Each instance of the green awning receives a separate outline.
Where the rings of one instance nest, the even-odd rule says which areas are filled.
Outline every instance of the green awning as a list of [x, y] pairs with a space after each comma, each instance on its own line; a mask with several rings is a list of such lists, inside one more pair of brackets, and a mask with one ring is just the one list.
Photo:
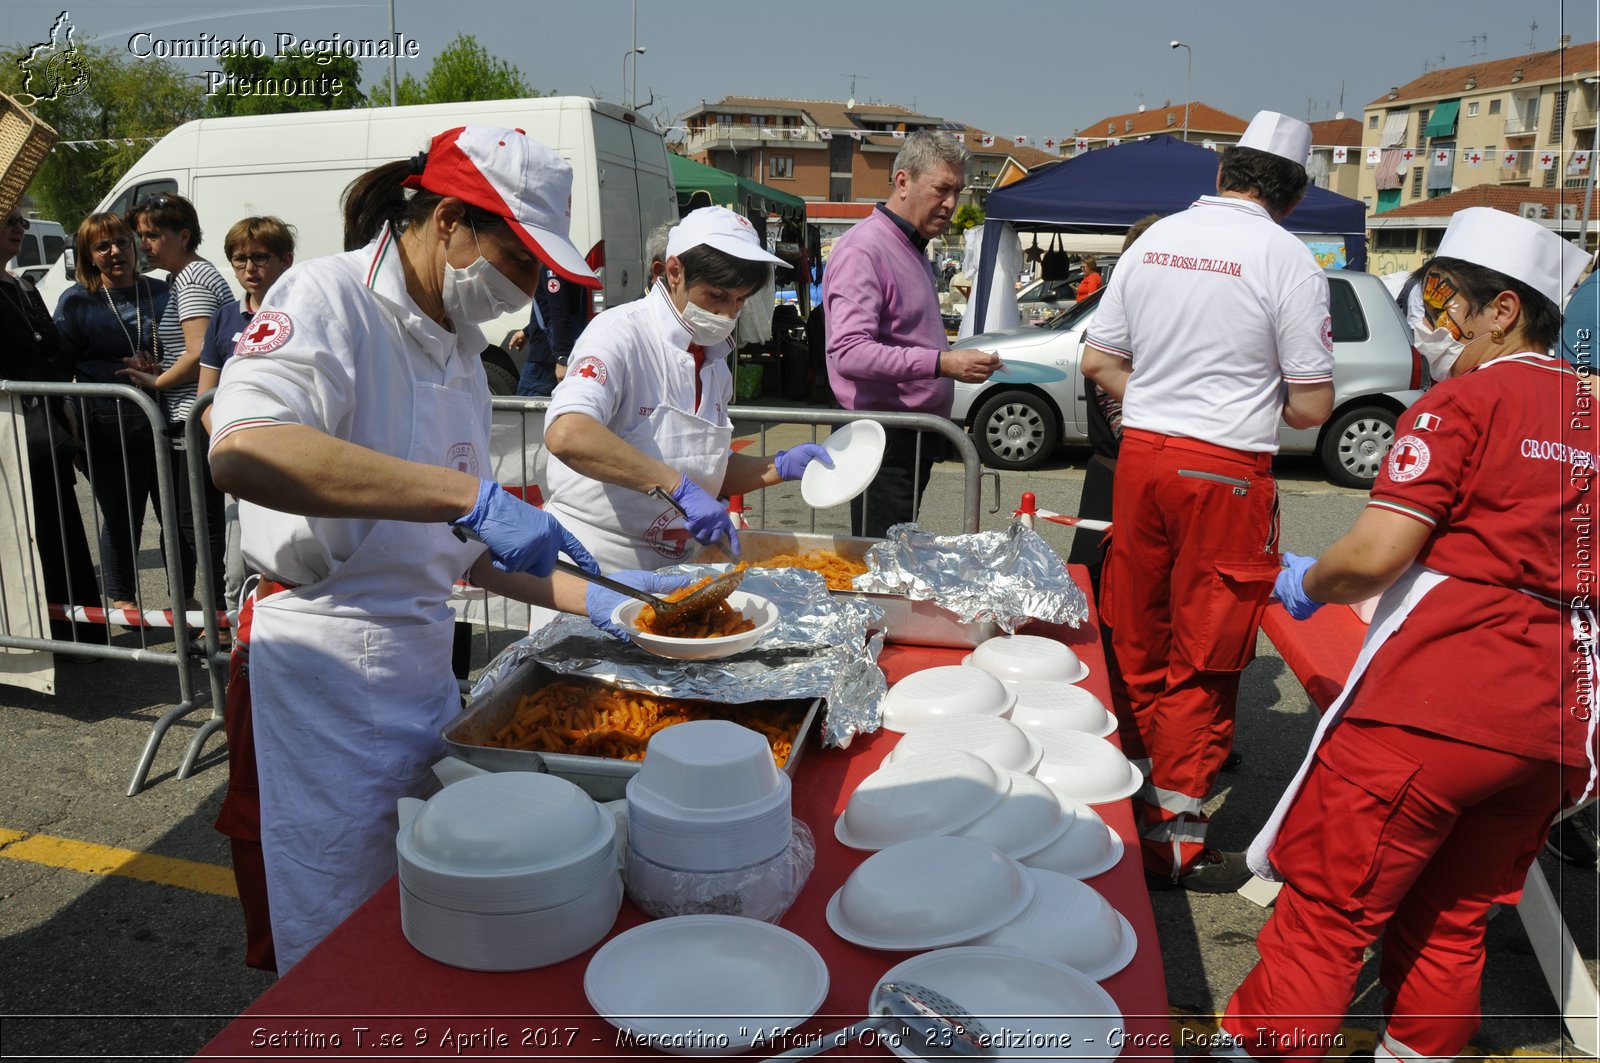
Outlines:
[[1456, 130], [1460, 100], [1443, 101], [1432, 111], [1425, 132], [1426, 137], [1454, 137]]
[[696, 192], [706, 192], [713, 205], [725, 206], [742, 212], [751, 207], [786, 216], [804, 218], [806, 206], [803, 199], [747, 178], [743, 178], [673, 153], [668, 153], [680, 208], [686, 207]]

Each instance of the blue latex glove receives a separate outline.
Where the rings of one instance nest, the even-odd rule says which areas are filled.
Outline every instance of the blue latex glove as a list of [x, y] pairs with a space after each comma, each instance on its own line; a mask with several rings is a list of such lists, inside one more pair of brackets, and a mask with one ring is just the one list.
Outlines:
[[697, 541], [703, 544], [710, 544], [727, 537], [730, 551], [736, 559], [740, 553], [738, 536], [726, 507], [687, 476], [683, 476], [680, 483], [670, 496], [683, 508], [685, 526]]
[[[627, 633], [612, 622], [611, 616], [618, 604], [633, 599], [591, 583], [586, 591], [586, 608], [590, 622], [614, 637], [626, 639]], [[610, 578], [655, 595], [660, 596], [688, 585], [693, 581], [689, 577], [669, 575], [640, 570], [624, 570], [609, 574]]]
[[1316, 557], [1297, 555], [1285, 552], [1282, 556], [1283, 568], [1276, 580], [1275, 593], [1291, 617], [1296, 620], [1306, 620], [1325, 604], [1310, 597], [1304, 589], [1305, 572], [1317, 562]]
[[565, 554], [586, 571], [598, 573], [598, 566], [583, 545], [552, 516], [509, 493], [493, 480], [482, 480], [474, 509], [451, 523], [458, 532], [485, 544], [489, 549], [494, 567], [504, 572], [526, 572], [545, 578], [552, 572], [558, 551]]
[[808, 464], [814, 460], [831, 469], [835, 465], [831, 455], [822, 445], [814, 443], [804, 443], [794, 447], [781, 450], [774, 456], [774, 466], [782, 481], [793, 481], [801, 478]]

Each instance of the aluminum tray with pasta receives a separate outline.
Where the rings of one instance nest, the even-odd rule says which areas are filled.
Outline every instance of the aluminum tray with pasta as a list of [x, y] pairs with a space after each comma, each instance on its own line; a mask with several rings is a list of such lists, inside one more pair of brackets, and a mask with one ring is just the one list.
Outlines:
[[[525, 728], [527, 746], [561, 745], [563, 749], [508, 747], [503, 740], [516, 725], [519, 713], [549, 688], [565, 689], [582, 677], [561, 676], [536, 661], [529, 660], [446, 725], [441, 735], [452, 755], [489, 771], [545, 771], [574, 782], [598, 801], [624, 798], [627, 780], [639, 770], [640, 760], [624, 758], [639, 753], [652, 725], [644, 699], [655, 696], [616, 689], [589, 679], [609, 697], [628, 699], [627, 714], [640, 717], [638, 741], [607, 735], [619, 718], [614, 713], [605, 721], [562, 719], [550, 723], [555, 735], [530, 733], [539, 728]], [[823, 701], [794, 699], [787, 701], [727, 704], [696, 700], [679, 702], [685, 719], [700, 711], [704, 718], [725, 718], [768, 732], [785, 772], [793, 776]], [[786, 751], [775, 732], [791, 733]], [[563, 751], [576, 748], [595, 750], [591, 753]]]

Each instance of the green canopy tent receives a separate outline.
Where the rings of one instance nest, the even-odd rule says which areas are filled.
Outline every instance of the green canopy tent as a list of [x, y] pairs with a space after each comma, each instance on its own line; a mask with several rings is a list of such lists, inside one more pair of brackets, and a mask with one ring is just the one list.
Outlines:
[[725, 206], [743, 213], [752, 209], [804, 221], [806, 207], [803, 199], [747, 178], [740, 177], [676, 154], [669, 154], [673, 178], [680, 210], [687, 210], [696, 193], [703, 192], [709, 196], [711, 205]]

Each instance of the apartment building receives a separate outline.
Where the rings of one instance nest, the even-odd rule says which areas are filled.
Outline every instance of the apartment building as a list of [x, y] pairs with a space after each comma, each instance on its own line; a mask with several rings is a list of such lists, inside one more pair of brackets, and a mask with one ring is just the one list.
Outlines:
[[1582, 188], [1588, 183], [1596, 139], [1597, 92], [1600, 87], [1600, 41], [1574, 46], [1564, 37], [1559, 48], [1547, 51], [1438, 69], [1397, 87], [1365, 106], [1362, 133], [1362, 164], [1358, 195], [1374, 215], [1483, 184], [1506, 185], [1532, 189]]
[[1161, 107], [1148, 109], [1142, 106], [1135, 111], [1105, 117], [1076, 130], [1073, 152], [1115, 146], [1123, 141], [1164, 134], [1209, 147], [1218, 148], [1236, 143], [1247, 127], [1248, 121], [1199, 101], [1175, 105], [1168, 101]]
[[687, 129], [683, 150], [688, 157], [727, 172], [754, 179], [814, 203], [872, 203], [884, 199], [891, 184], [893, 161], [909, 132], [928, 128], [962, 140], [974, 156], [968, 168], [964, 199], [981, 204], [983, 196], [1000, 182], [1060, 160], [1061, 155], [959, 122], [927, 115], [894, 104], [730, 96], [686, 112], [678, 119]]
[[1311, 122], [1312, 138], [1312, 153], [1307, 165], [1308, 175], [1314, 185], [1351, 198], [1358, 198], [1362, 168], [1362, 128], [1360, 120], [1344, 117], [1341, 111], [1340, 116], [1330, 120]]

